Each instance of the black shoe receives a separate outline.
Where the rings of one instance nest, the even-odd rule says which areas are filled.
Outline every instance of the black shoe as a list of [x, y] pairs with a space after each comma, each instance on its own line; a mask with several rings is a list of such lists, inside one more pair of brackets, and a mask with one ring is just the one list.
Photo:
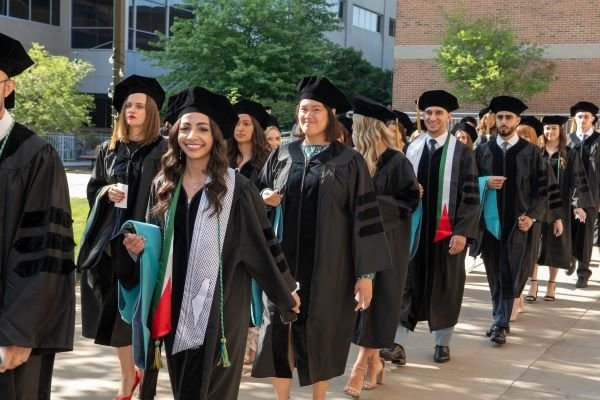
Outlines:
[[586, 278], [579, 277], [575, 285], [576, 288], [587, 288], [588, 286], [588, 279]]
[[450, 361], [450, 353], [449, 348], [448, 346], [444, 346], [436, 345], [433, 357], [434, 362], [439, 363], [444, 363]]
[[[496, 327], [495, 323], [494, 325], [493, 323], [488, 330], [487, 330], [485, 334], [487, 337], [491, 337]], [[506, 334], [509, 334], [510, 332], [510, 327], [506, 327], [508, 328], [505, 328]]]
[[576, 258], [572, 258], [571, 263], [568, 270], [566, 271], [566, 275], [569, 276], [573, 274], [575, 272], [576, 268], [576, 264], [577, 260]]
[[398, 344], [394, 343], [391, 349], [384, 349], [380, 350], [380, 357], [387, 361], [391, 361], [393, 364], [400, 365], [406, 365], [406, 355], [403, 346]]
[[490, 338], [491, 342], [495, 343], [496, 344], [502, 345], [506, 343], [506, 328], [495, 326]]

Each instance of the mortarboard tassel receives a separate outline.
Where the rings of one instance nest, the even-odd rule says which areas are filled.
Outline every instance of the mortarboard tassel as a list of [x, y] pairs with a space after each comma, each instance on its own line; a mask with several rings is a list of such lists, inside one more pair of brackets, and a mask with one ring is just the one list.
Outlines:
[[219, 361], [217, 365], [224, 367], [222, 368], [227, 368], [231, 366], [230, 361], [228, 355], [226, 344], [226, 339], [223, 335], [220, 340], [220, 357]]
[[160, 369], [164, 366], [163, 365], [161, 357], [161, 344], [160, 340], [156, 339], [154, 345], [155, 349], [154, 362], [154, 367], [156, 370]]
[[218, 249], [219, 253], [219, 275], [220, 297], [220, 312], [221, 328], [220, 351], [220, 358], [217, 365], [226, 368], [230, 367], [231, 365], [228, 355], [227, 349], [226, 345], [227, 343], [225, 335], [224, 320], [223, 279], [223, 268], [221, 248], [220, 220], [220, 212], [217, 216]]
[[576, 122], [575, 117], [573, 117], [571, 127], [571, 133], [573, 133], [577, 132], [577, 126]]
[[417, 130], [420, 134], [422, 129], [420, 121], [420, 112], [418, 102], [417, 100], [416, 107], [416, 120]]

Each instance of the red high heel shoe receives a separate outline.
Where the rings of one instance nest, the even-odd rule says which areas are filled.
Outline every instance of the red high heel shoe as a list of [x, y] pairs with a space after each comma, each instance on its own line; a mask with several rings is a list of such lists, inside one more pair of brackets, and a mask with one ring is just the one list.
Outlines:
[[139, 384], [140, 384], [141, 376], [140, 372], [136, 369], [135, 380], [135, 381], [131, 391], [131, 394], [127, 395], [118, 395], [113, 399], [116, 400], [131, 400], [134, 393]]

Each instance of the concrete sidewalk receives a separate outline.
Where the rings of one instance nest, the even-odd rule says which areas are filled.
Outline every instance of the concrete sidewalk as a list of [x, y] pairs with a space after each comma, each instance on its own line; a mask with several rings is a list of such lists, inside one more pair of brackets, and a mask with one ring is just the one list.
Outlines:
[[[468, 276], [461, 316], [451, 348], [452, 361], [443, 365], [432, 362], [433, 343], [426, 324], [421, 324], [406, 344], [407, 366], [395, 368], [388, 362], [385, 374], [385, 384], [372, 391], [362, 391], [361, 398], [367, 399], [546, 399], [600, 399], [600, 283], [600, 269], [594, 268], [588, 289], [574, 289], [575, 276], [568, 277], [561, 271], [558, 277], [556, 302], [543, 302], [545, 282], [541, 281], [537, 302], [526, 306], [526, 310], [512, 326], [506, 346], [495, 347], [484, 334], [491, 321], [491, 308], [489, 292], [483, 266], [479, 265]], [[119, 372], [114, 349], [98, 346], [80, 336], [80, 318], [78, 314], [75, 351], [57, 356], [53, 385], [53, 399], [112, 399], [118, 387]], [[250, 378], [246, 369], [241, 384], [239, 399], [274, 399], [270, 381]], [[349, 399], [341, 393], [356, 355], [356, 347], [352, 346], [345, 375], [332, 380], [328, 399]], [[166, 370], [161, 375], [157, 399], [171, 399]], [[292, 399], [310, 399], [310, 388], [299, 389], [295, 382]], [[545, 278], [548, 270], [541, 266], [540, 277]]]

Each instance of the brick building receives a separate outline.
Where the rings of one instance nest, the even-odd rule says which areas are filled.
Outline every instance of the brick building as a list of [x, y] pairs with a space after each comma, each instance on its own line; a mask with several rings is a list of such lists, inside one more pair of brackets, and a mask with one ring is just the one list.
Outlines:
[[[555, 63], [557, 80], [553, 82], [548, 90], [535, 96], [529, 103], [529, 113], [568, 113], [569, 107], [580, 99], [600, 104], [600, 31], [597, 27], [600, 22], [600, 7], [598, 1], [580, 0], [504, 0], [433, 0], [425, 4], [417, 0], [398, 0], [394, 58], [393, 107], [407, 111], [414, 111], [414, 101], [422, 91], [441, 88], [451, 90], [451, 85], [445, 82], [434, 60], [441, 36], [445, 33], [445, 22], [442, 16], [442, 10], [450, 13], [460, 7], [468, 10], [466, 14], [475, 17], [499, 15], [508, 18], [519, 39], [547, 47], [545, 57]], [[480, 109], [480, 105], [467, 105], [458, 111], [474, 111]]]

